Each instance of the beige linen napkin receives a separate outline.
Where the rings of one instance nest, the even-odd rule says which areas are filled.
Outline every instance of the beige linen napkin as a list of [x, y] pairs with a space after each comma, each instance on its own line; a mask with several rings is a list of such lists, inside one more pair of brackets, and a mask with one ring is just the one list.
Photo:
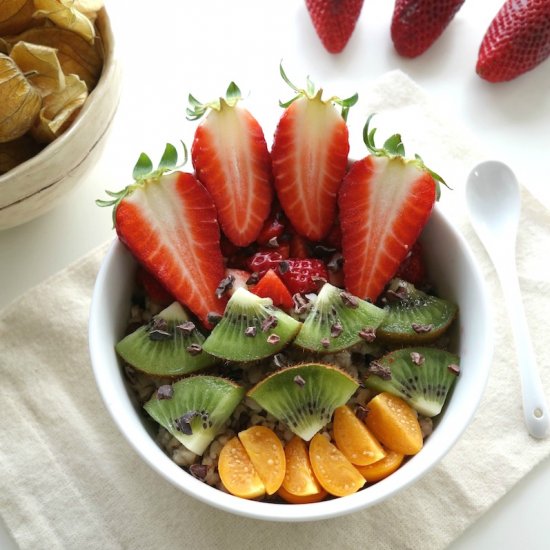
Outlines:
[[[428, 549], [445, 547], [550, 452], [550, 440], [536, 441], [528, 436], [522, 422], [519, 384], [510, 331], [494, 271], [465, 219], [462, 201], [464, 180], [471, 166], [481, 158], [478, 147], [413, 82], [400, 72], [391, 72], [361, 91], [363, 112], [378, 111], [378, 120], [388, 132], [401, 129], [408, 153], [420, 152], [428, 165], [445, 176], [454, 191], [443, 190], [442, 203], [468, 239], [482, 265], [492, 295], [496, 325], [495, 355], [488, 385], [477, 416], [455, 447], [430, 474], [389, 501], [346, 517], [303, 524], [265, 523], [230, 515], [196, 501], [171, 486], [145, 465], [120, 435], [103, 406], [93, 380], [87, 349], [87, 321], [93, 282], [106, 248], [101, 247], [23, 296], [0, 314], [0, 374], [1, 378], [0, 457], [0, 511], [12, 534], [22, 549], [91, 548], [111, 549], [180, 548], [198, 549], [231, 548], [329, 548], [356, 549], [361, 547]], [[546, 314], [550, 307], [550, 280], [545, 266], [545, 251], [550, 238], [550, 214], [525, 191], [518, 247], [518, 262], [522, 288], [545, 389], [550, 396], [550, 370], [544, 351], [548, 336]]]

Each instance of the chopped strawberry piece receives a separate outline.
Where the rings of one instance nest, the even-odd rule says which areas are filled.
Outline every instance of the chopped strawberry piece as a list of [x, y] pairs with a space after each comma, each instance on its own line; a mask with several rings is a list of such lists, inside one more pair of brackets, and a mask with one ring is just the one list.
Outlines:
[[219, 284], [217, 290], [218, 294], [226, 295], [231, 297], [238, 288], [243, 288], [248, 289], [247, 282], [249, 279], [251, 274], [248, 272], [240, 269], [226, 268], [225, 271], [225, 276]]
[[246, 265], [249, 270], [262, 276], [270, 269], [276, 269], [280, 262], [285, 259], [279, 251], [259, 251], [247, 260]]
[[263, 132], [257, 120], [245, 109], [239, 106], [240, 92], [233, 82], [228, 89], [228, 98], [203, 105], [194, 100], [194, 110], [188, 109], [188, 118], [197, 119], [208, 110], [207, 118], [197, 127], [191, 151], [192, 162], [198, 178], [210, 192], [217, 209], [220, 224], [223, 231], [230, 241], [239, 246], [246, 246], [255, 241], [270, 211], [273, 194], [271, 166], [271, 160]]
[[138, 266], [136, 274], [136, 281], [140, 288], [141, 286], [151, 301], [163, 306], [167, 306], [175, 301], [173, 297], [162, 285], [158, 280], [141, 266]]
[[257, 284], [251, 288], [251, 292], [261, 297], [272, 299], [274, 305], [287, 309], [291, 309], [293, 305], [292, 296], [287, 288], [277, 275], [273, 269], [269, 269], [263, 276]]
[[416, 286], [421, 285], [426, 282], [426, 269], [422, 254], [422, 248], [418, 240], [413, 246], [410, 252], [405, 259], [400, 265], [396, 273], [396, 277], [403, 279]]
[[[281, 206], [297, 233], [313, 241], [318, 241], [324, 238], [330, 229], [336, 217], [337, 194], [347, 167], [347, 159], [349, 150], [348, 133], [345, 117], [351, 105], [355, 103], [357, 96], [337, 101], [344, 106], [341, 114], [333, 104], [334, 98], [323, 102], [320, 91], [316, 93], [292, 87], [298, 94], [287, 106], [276, 128], [272, 149], [273, 172], [275, 189]], [[284, 79], [289, 82], [285, 74]]]
[[311, 257], [311, 248], [308, 240], [298, 234], [294, 234], [291, 238], [290, 243], [290, 257], [295, 258], [302, 259], [306, 258]]
[[320, 287], [321, 280], [328, 281], [328, 274], [326, 265], [322, 260], [316, 259], [296, 259], [292, 258], [279, 263], [277, 272], [288, 289], [292, 294], [312, 292], [317, 292]]
[[256, 240], [259, 245], [273, 245], [274, 243], [278, 243], [278, 239], [281, 237], [285, 230], [285, 226], [282, 211], [278, 210], [271, 214], [264, 224]]
[[227, 299], [216, 298], [215, 291], [224, 274], [223, 260], [220, 248], [220, 234], [214, 203], [206, 190], [190, 173], [174, 172], [170, 174], [143, 180], [128, 188], [126, 195], [118, 201], [115, 213], [115, 225], [118, 236], [142, 266], [149, 272], [180, 302], [188, 307], [208, 327], [207, 316], [209, 312], [223, 313]]

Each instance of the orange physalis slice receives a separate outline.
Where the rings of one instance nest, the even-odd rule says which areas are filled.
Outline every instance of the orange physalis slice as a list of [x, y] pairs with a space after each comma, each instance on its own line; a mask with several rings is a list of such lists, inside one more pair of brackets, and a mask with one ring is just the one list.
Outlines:
[[404, 458], [404, 455], [388, 449], [386, 451], [386, 456], [380, 460], [367, 466], [357, 466], [358, 470], [368, 482], [376, 482], [386, 477], [398, 469], [402, 463]]
[[365, 484], [365, 480], [359, 472], [335, 445], [332, 444], [326, 437], [321, 434], [316, 434], [310, 442], [309, 453], [311, 463], [315, 476], [323, 488], [329, 493], [336, 496], [346, 496], [355, 493]]
[[284, 450], [286, 459], [286, 471], [282, 485], [278, 493], [284, 500], [294, 503], [312, 502], [316, 502], [323, 499], [327, 494], [315, 477], [310, 461], [307, 445], [300, 437], [294, 436], [285, 446]]
[[367, 426], [379, 441], [386, 447], [398, 453], [406, 455], [413, 455], [420, 451], [423, 445], [423, 439], [420, 425], [415, 411], [402, 399], [384, 391], [371, 399], [367, 405], [368, 412], [365, 421]]
[[233, 437], [225, 445], [222, 449], [219, 457], [218, 466], [218, 470], [222, 483], [229, 493], [242, 498], [251, 499], [259, 497], [265, 494], [265, 487], [258, 475], [245, 449], [237, 437]]
[[333, 434], [336, 445], [341, 452], [355, 465], [367, 465], [382, 459], [385, 455], [385, 451], [377, 440], [366, 426], [353, 412], [347, 405], [336, 408], [333, 419]]
[[257, 425], [240, 432], [238, 436], [256, 471], [265, 486], [266, 492], [271, 495], [277, 491], [281, 485], [285, 476], [286, 462], [283, 446], [277, 435], [270, 429], [264, 426]]

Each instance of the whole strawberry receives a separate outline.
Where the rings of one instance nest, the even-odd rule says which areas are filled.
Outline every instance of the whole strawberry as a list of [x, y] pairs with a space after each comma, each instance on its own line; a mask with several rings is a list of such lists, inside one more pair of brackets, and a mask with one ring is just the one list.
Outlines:
[[350, 38], [354, 30], [362, 8], [363, 0], [306, 0], [306, 5], [315, 29], [325, 48], [331, 53], [338, 53], [343, 50]]
[[535, 67], [546, 59], [550, 54], [550, 0], [508, 0], [499, 11], [491, 23], [481, 43], [476, 68], [477, 75], [490, 82], [499, 82], [511, 80]]
[[443, 32], [465, 0], [396, 0], [391, 25], [391, 35], [395, 48], [400, 55], [412, 58], [418, 56], [428, 49]]

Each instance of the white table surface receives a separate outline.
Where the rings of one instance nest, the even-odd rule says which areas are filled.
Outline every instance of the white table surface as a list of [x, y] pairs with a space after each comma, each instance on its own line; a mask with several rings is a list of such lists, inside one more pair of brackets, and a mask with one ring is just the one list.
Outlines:
[[[113, 237], [109, 210], [96, 207], [93, 200], [103, 196], [103, 189], [117, 190], [129, 183], [132, 167], [142, 149], [158, 160], [166, 141], [191, 144], [195, 124], [185, 121], [188, 92], [206, 101], [221, 93], [232, 79], [237, 82], [245, 94], [251, 92], [247, 106], [261, 121], [269, 141], [280, 111], [273, 108], [277, 100], [289, 97], [278, 75], [278, 64], [282, 58], [289, 75], [301, 85], [305, 75], [346, 97], [388, 70], [398, 68], [406, 72], [487, 145], [495, 157], [508, 162], [523, 183], [550, 208], [550, 176], [547, 166], [550, 148], [550, 61], [510, 83], [496, 85], [483, 82], [475, 73], [476, 55], [484, 32], [503, 0], [467, 1], [444, 34], [430, 50], [414, 61], [398, 57], [392, 48], [389, 32], [393, 1], [366, 0], [355, 33], [342, 55], [329, 55], [321, 45], [310, 22], [303, 0], [280, 0], [276, 2], [209, 0], [160, 0], [144, 3], [112, 0], [108, 5], [118, 38], [118, 53], [124, 72], [124, 88], [120, 106], [106, 149], [99, 163], [61, 205], [42, 217], [22, 226], [0, 232], [0, 308], [95, 247]], [[550, 492], [550, 460], [545, 460], [451, 545], [452, 550], [509, 548], [540, 549], [549, 548]], [[0, 521], [0, 549], [15, 549]]]

